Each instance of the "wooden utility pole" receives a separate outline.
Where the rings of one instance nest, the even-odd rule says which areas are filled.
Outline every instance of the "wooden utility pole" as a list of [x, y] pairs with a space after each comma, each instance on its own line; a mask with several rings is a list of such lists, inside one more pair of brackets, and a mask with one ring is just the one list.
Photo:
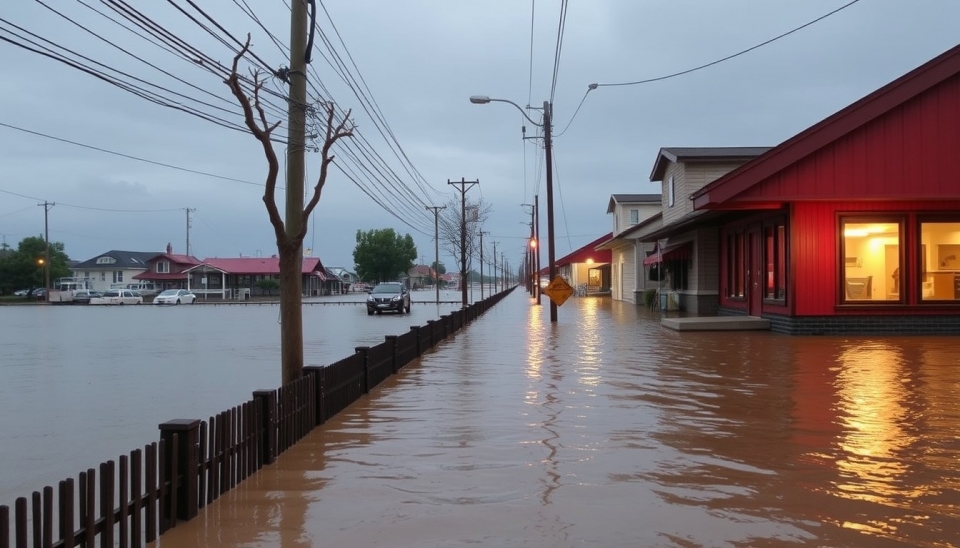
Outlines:
[[534, 237], [536, 244], [534, 259], [535, 279], [535, 291], [536, 305], [541, 305], [541, 296], [540, 273], [540, 247], [539, 224], [539, 196], [535, 195], [533, 214], [534, 220]]
[[49, 301], [49, 294], [51, 285], [50, 280], [50, 252], [48, 214], [50, 209], [57, 204], [45, 201], [37, 206], [43, 206], [45, 210], [44, 221], [45, 228], [44, 233], [45, 246], [44, 259], [44, 269], [45, 299]]
[[474, 186], [479, 184], [479, 181], [467, 181], [464, 178], [459, 182], [447, 180], [449, 185], [459, 185], [461, 194], [461, 239], [460, 252], [461, 256], [460, 281], [461, 287], [462, 307], [466, 307], [468, 303], [466, 261], [467, 254], [466, 243], [466, 203], [465, 196], [467, 191]]
[[484, 298], [484, 293], [483, 254], [483, 237], [484, 231], [479, 231], [479, 247], [480, 275], [480, 294], [481, 302]]
[[280, 301], [282, 376], [284, 384], [301, 377], [303, 362], [302, 285], [302, 241], [297, 238], [303, 224], [305, 157], [305, 121], [307, 101], [306, 93], [307, 83], [306, 78], [307, 66], [306, 57], [308, 22], [307, 2], [296, 0], [291, 3], [289, 86], [285, 205], [285, 252], [280, 253], [281, 266], [281, 297]]
[[[546, 173], [548, 240], [548, 259], [549, 277], [551, 282], [556, 278], [555, 253], [554, 222], [552, 162], [552, 129], [551, 125], [552, 113], [552, 104], [548, 101], [544, 101], [544, 108], [543, 121]], [[558, 306], [551, 298], [550, 303], [550, 321], [555, 324], [558, 320]]]
[[191, 222], [190, 213], [197, 210], [194, 208], [185, 208], [186, 214], [186, 245], [185, 252], [187, 256], [191, 256], [190, 237]]
[[435, 257], [434, 272], [436, 295], [436, 300], [438, 304], [440, 303], [439, 290], [439, 243], [438, 218], [440, 210], [445, 209], [445, 206], [427, 206], [426, 209], [433, 210], [435, 218]]
[[497, 253], [496, 249], [499, 242], [494, 241], [493, 244], [493, 259], [491, 263], [493, 272], [492, 273], [494, 284], [493, 289], [495, 294], [497, 291], [498, 274], [497, 271]]

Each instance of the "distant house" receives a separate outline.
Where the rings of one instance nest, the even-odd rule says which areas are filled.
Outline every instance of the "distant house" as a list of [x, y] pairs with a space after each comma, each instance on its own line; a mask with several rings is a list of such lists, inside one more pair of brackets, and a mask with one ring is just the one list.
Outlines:
[[328, 267], [327, 271], [331, 273], [341, 280], [345, 284], [348, 289], [352, 285], [360, 281], [359, 277], [356, 273], [349, 271], [343, 267]]
[[437, 279], [436, 273], [430, 266], [424, 265], [415, 265], [408, 272], [408, 277], [411, 288], [415, 289], [429, 285], [433, 285]]
[[556, 260], [555, 264], [557, 275], [562, 276], [574, 289], [581, 289], [586, 293], [609, 292], [611, 279], [611, 251], [606, 249], [596, 249], [599, 245], [611, 239], [611, 234], [607, 234]]
[[643, 228], [660, 222], [662, 194], [613, 194], [609, 200], [607, 212], [611, 217], [613, 228], [611, 238], [598, 246], [596, 250], [610, 250], [610, 290], [612, 299], [635, 303], [641, 302], [640, 295], [646, 287], [642, 261], [653, 248], [653, 244], [645, 243], [638, 237]]
[[149, 267], [148, 260], [162, 254], [156, 251], [149, 252], [112, 250], [80, 263], [72, 268], [73, 277], [84, 279], [93, 290], [104, 291], [110, 289], [112, 285], [134, 283], [136, 276], [147, 271]]
[[165, 252], [154, 256], [146, 262], [147, 270], [132, 277], [136, 281], [154, 282], [160, 289], [187, 289], [188, 269], [199, 264], [199, 260], [192, 256], [186, 255], [174, 254], [172, 246], [168, 243]]
[[[248, 296], [258, 296], [264, 294], [264, 290], [259, 287], [258, 282], [268, 277], [280, 281], [279, 257], [208, 258], [184, 271], [188, 274], [188, 289], [202, 298], [229, 299], [242, 299]], [[325, 294], [325, 283], [329, 275], [318, 257], [304, 257], [302, 261], [302, 295], [307, 296], [316, 296]]]

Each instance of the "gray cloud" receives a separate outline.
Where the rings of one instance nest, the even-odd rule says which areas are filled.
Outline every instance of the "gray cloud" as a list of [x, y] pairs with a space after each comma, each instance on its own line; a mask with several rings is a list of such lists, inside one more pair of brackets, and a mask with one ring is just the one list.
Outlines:
[[[533, 136], [535, 128], [508, 104], [471, 105], [468, 96], [481, 93], [539, 107], [549, 97], [559, 2], [538, 2], [534, 31], [533, 82], [530, 86], [530, 3], [504, 0], [476, 3], [429, 0], [399, 2], [366, 0], [326, 5], [364, 79], [407, 155], [432, 188], [421, 191], [388, 147], [361, 104], [323, 58], [329, 53], [319, 43], [313, 66], [341, 107], [352, 109], [361, 132], [417, 198], [404, 202], [395, 188], [385, 186], [386, 203], [413, 228], [386, 212], [334, 168], [305, 242], [329, 265], [351, 266], [355, 231], [389, 227], [412, 234], [426, 256], [432, 248], [432, 216], [422, 205], [446, 203], [453, 195], [447, 179], [480, 179], [480, 187], [470, 191], [494, 206], [487, 228], [518, 264], [528, 218], [521, 207], [538, 191], [545, 221], [545, 191], [538, 143], [521, 141], [521, 125]], [[190, 236], [194, 254], [201, 256], [273, 255], [276, 246], [261, 198], [265, 164], [258, 143], [251, 137], [145, 101], [48, 59], [0, 42], [0, 122], [144, 158], [254, 183], [225, 181], [109, 155], [0, 127], [0, 189], [30, 198], [0, 192], [0, 232], [10, 244], [43, 231], [43, 211], [33, 198], [58, 202], [51, 212], [51, 239], [64, 242], [69, 256], [82, 261], [108, 249], [161, 250], [169, 241], [181, 252], [186, 240], [186, 208], [195, 208]], [[862, 2], [790, 36], [729, 61], [688, 75], [640, 86], [600, 88], [589, 93], [568, 131], [556, 139], [558, 256], [610, 230], [605, 205], [611, 193], [659, 191], [647, 178], [660, 146], [775, 145], [957, 44], [954, 23], [960, 19], [960, 3], [950, 0]], [[726, 2], [597, 0], [570, 3], [554, 104], [557, 133], [566, 126], [591, 82], [611, 83], [655, 77], [695, 67], [752, 46], [842, 6], [842, 1], [779, 2], [736, 0]], [[204, 91], [163, 75], [31, 2], [14, 2], [2, 17], [113, 67], [233, 112], [239, 111], [219, 78], [137, 37], [78, 4], [56, 7], [81, 24]], [[137, 6], [163, 25], [224, 64], [232, 58], [227, 49], [165, 3]], [[288, 62], [265, 34], [230, 1], [203, 6], [236, 36], [252, 33], [256, 53], [276, 67]], [[286, 42], [289, 12], [281, 2], [251, 3], [266, 26]], [[309, 154], [308, 185], [317, 172], [317, 154]], [[235, 116], [204, 105], [202, 109], [238, 121]], [[329, 38], [337, 40], [327, 21], [320, 21]], [[267, 88], [282, 91], [283, 85], [271, 80]], [[338, 42], [338, 53], [350, 63]]]

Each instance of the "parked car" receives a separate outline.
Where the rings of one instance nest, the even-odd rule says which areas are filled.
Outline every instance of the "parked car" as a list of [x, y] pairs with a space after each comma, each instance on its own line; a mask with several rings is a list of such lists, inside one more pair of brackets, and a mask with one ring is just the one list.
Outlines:
[[29, 289], [22, 289], [14, 292], [15, 297], [16, 296], [27, 296], [30, 291]]
[[77, 290], [73, 296], [73, 302], [76, 304], [88, 304], [92, 298], [98, 298], [103, 296], [101, 292], [96, 291], [92, 290]]
[[384, 282], [376, 285], [370, 292], [367, 299], [367, 311], [368, 315], [379, 314], [385, 311], [393, 311], [401, 314], [410, 312], [410, 296], [406, 287], [401, 282]]
[[101, 297], [90, 298], [89, 305], [118, 305], [133, 304], [138, 305], [143, 303], [143, 297], [131, 290], [123, 289], [111, 289], [104, 292]]
[[196, 295], [185, 289], [169, 289], [163, 291], [156, 296], [153, 301], [153, 304], [158, 305], [169, 305], [194, 304], [196, 300]]

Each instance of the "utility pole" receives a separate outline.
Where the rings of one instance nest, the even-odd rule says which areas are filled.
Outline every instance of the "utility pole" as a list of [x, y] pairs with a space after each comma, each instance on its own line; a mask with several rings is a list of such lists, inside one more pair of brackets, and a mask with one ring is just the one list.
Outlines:
[[427, 206], [426, 210], [433, 210], [435, 218], [435, 259], [434, 270], [436, 298], [438, 305], [440, 301], [439, 292], [439, 248], [438, 225], [438, 219], [439, 211], [446, 208], [443, 206]]
[[466, 256], [466, 199], [465, 201], [466, 192], [475, 185], [479, 184], [479, 181], [467, 181], [464, 178], [459, 182], [447, 180], [449, 185], [460, 185], [461, 199], [461, 244], [460, 248], [461, 256], [460, 280], [461, 288], [462, 306], [466, 307], [468, 303], [467, 289]]
[[533, 215], [534, 217], [534, 237], [536, 244], [534, 260], [535, 278], [535, 291], [536, 305], [541, 305], [540, 268], [540, 247], [539, 224], [539, 196], [535, 195]]
[[[546, 175], [548, 238], [548, 254], [549, 276], [551, 283], [556, 276], [555, 252], [553, 195], [552, 144], [552, 131], [551, 127], [552, 107], [550, 101], [544, 101], [544, 109], [543, 120], [545, 155]], [[555, 302], [550, 299], [550, 320], [553, 324], [558, 321], [557, 315], [558, 308]]]
[[186, 214], [186, 255], [191, 256], [190, 239], [191, 220], [190, 216], [191, 212], [196, 211], [196, 208], [185, 208]]
[[44, 219], [45, 228], [44, 233], [45, 245], [44, 264], [45, 299], [49, 300], [50, 282], [50, 247], [49, 242], [48, 213], [51, 208], [57, 204], [45, 201], [37, 206], [43, 206], [45, 210]]
[[505, 255], [505, 253], [501, 252], [501, 273], [502, 281], [501, 286], [502, 290], [506, 291], [507, 279], [507, 265]]
[[497, 283], [498, 279], [497, 268], [497, 253], [496, 249], [498, 242], [494, 241], [493, 244], [493, 250], [492, 271], [493, 269], [492, 275], [494, 283], [494, 293], [498, 292], [497, 291]]
[[281, 274], [283, 287], [281, 291], [280, 314], [282, 329], [281, 337], [282, 377], [284, 384], [302, 376], [303, 357], [302, 282], [302, 240], [297, 239], [303, 223], [305, 160], [305, 124], [307, 101], [307, 61], [308, 9], [306, 1], [295, 0], [291, 4], [288, 84], [288, 125], [286, 167], [285, 212], [284, 237], [289, 242], [299, 242], [295, 249], [289, 249], [287, 242], [281, 256], [281, 265], [284, 257], [296, 263], [291, 269], [288, 265], [281, 267], [281, 273], [287, 268], [287, 275]]
[[480, 263], [480, 288], [481, 302], [484, 298], [484, 289], [483, 258], [483, 235], [489, 232], [479, 231], [479, 241]]

